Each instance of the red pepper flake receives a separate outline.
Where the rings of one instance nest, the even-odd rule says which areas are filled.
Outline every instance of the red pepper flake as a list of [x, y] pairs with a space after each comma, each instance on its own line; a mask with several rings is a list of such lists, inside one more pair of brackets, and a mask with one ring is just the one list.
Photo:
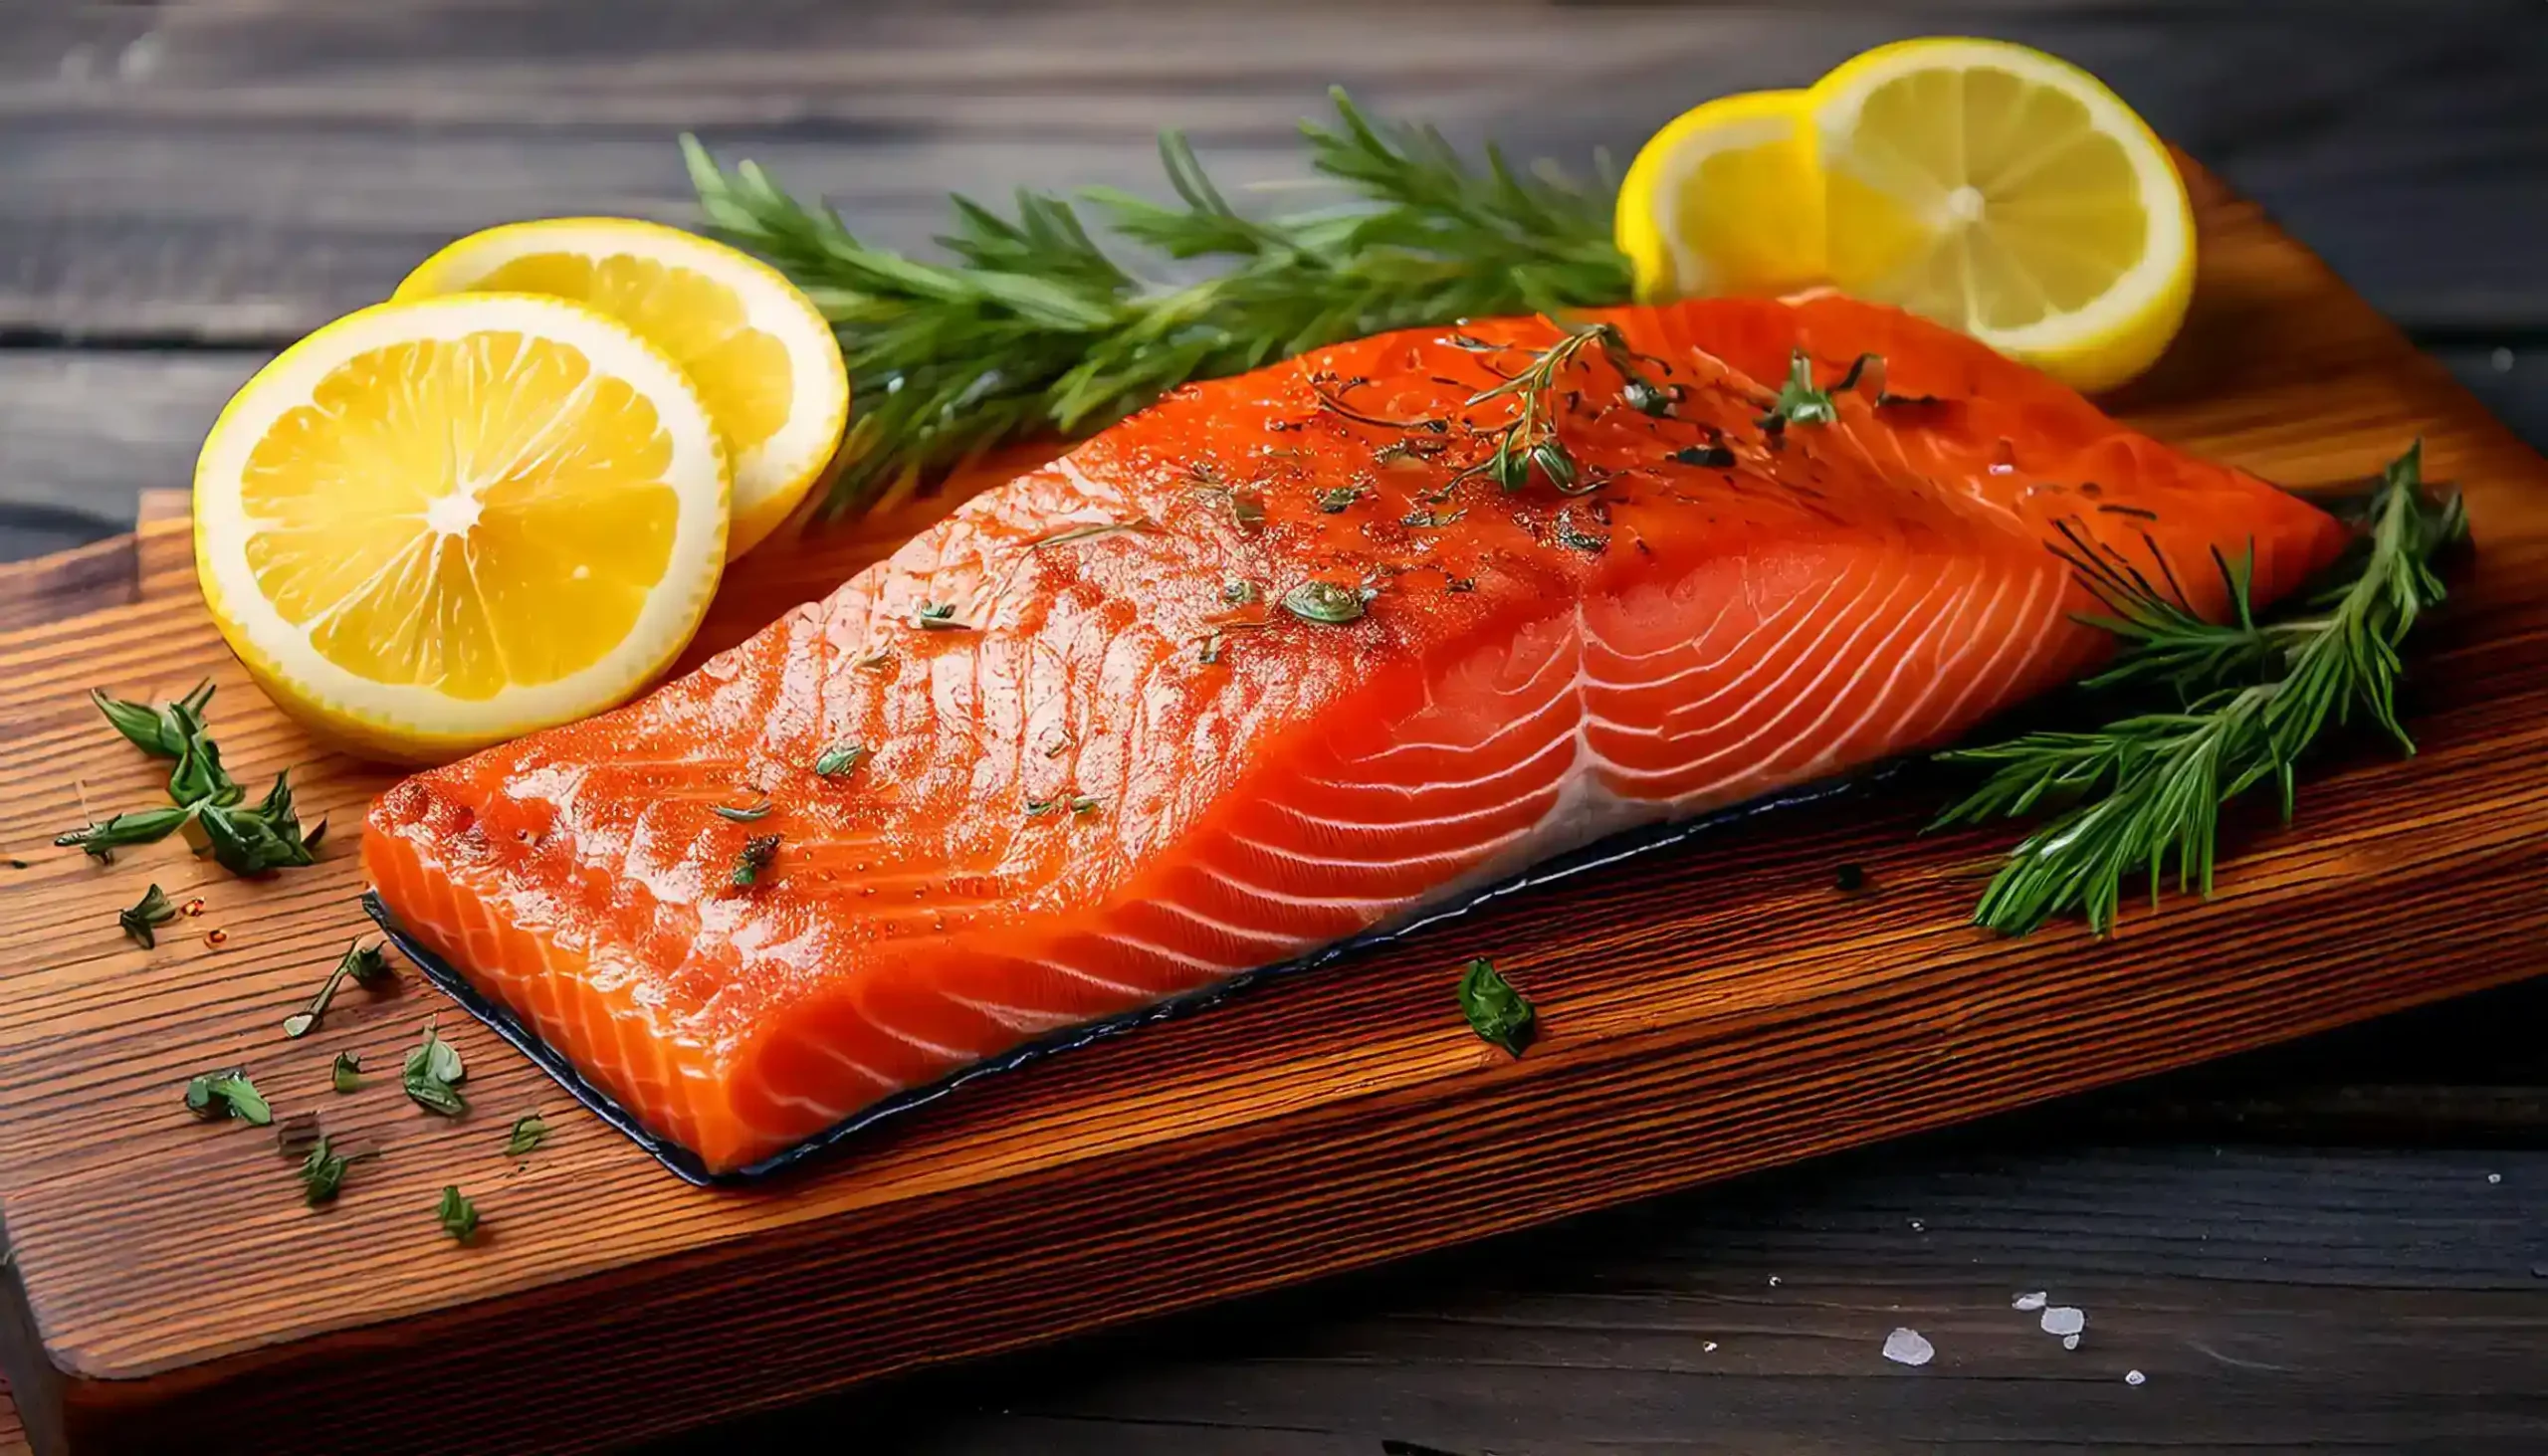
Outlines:
[[217, 928], [207, 933], [204, 938], [206, 943], [217, 949], [227, 943], [229, 937], [225, 930]]
[[197, 897], [184, 902], [180, 909], [181, 914], [190, 918], [199, 917], [204, 914], [206, 907], [204, 899]]

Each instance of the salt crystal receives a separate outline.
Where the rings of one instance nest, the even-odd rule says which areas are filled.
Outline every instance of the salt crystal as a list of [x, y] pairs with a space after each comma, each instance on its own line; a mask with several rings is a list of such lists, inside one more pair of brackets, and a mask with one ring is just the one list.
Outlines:
[[2493, 368], [2498, 373], [2510, 372], [2515, 362], [2515, 357], [2512, 350], [2506, 347], [2497, 347], [2491, 352], [2490, 361]]
[[2127, 1385], [2139, 1386], [2145, 1383], [2146, 1377], [2142, 1371], [2136, 1368], [2127, 1371], [2124, 1378]]
[[2063, 1337], [2061, 1342], [2065, 1351], [2074, 1351], [2078, 1349], [2081, 1343], [2081, 1337], [2077, 1334], [2072, 1334]]
[[1905, 1328], [1897, 1328], [1886, 1338], [1882, 1352], [1888, 1360], [1915, 1366], [1924, 1365], [1932, 1359], [1934, 1352], [1931, 1343], [1915, 1331]]
[[2084, 1312], [2078, 1308], [2065, 1306], [2046, 1308], [2039, 1318], [2039, 1326], [2044, 1333], [2059, 1336], [2075, 1336], [2085, 1328]]
[[2048, 1302], [2048, 1294], [2044, 1290], [2017, 1294], [2011, 1305], [2014, 1310], [2027, 1312], [2042, 1310]]
[[1773, 1275], [1768, 1278], [1768, 1285], [1774, 1288], [1779, 1286], [1781, 1282], [1779, 1276]]
[[1920, 1232], [1924, 1230], [1924, 1224], [1922, 1220], [1916, 1218], [1908, 1220], [1908, 1225], [1911, 1231], [1916, 1232]]
[[2486, 1176], [2486, 1181], [2491, 1185], [2496, 1184], [2500, 1184], [2502, 1180], [2502, 1175], [2498, 1172], [2489, 1172]]
[[1714, 1352], [1719, 1347], [1717, 1342], [1710, 1341], [1703, 1344], [1703, 1352]]

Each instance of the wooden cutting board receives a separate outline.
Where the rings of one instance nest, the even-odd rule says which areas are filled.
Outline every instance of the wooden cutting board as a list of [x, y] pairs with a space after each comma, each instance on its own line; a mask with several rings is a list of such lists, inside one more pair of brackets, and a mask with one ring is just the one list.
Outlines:
[[[2548, 969], [2548, 469], [2257, 211], [2196, 174], [2205, 260], [2192, 322], [2168, 361], [2114, 405], [2144, 429], [2303, 489], [2359, 479], [2422, 433], [2431, 474], [2463, 483], [2480, 548], [2451, 615], [2419, 654], [2413, 760], [2368, 747], [2308, 781], [2296, 831], [2241, 827], [2213, 905], [2175, 899], [2102, 943], [2069, 926], [2007, 941], [1965, 925], [1983, 866], [2010, 830], [1921, 836], [1940, 789], [1916, 779], [1524, 895], [1351, 962], [981, 1084], [764, 1189], [711, 1192], [681, 1184], [410, 974], [393, 994], [347, 993], [318, 1034], [289, 1043], [278, 1030], [358, 932], [355, 826], [384, 775], [313, 748], [243, 681], [193, 595], [181, 529], [151, 524], [129, 545], [135, 600], [0, 635], [0, 850], [33, 862], [0, 875], [0, 1350], [39, 1451], [577, 1451], [870, 1378], [1322, 1275], [2186, 1064]], [[306, 810], [336, 825], [318, 867], [247, 886], [165, 844], [97, 869], [52, 834], [158, 794], [160, 774], [98, 721], [85, 689], [167, 697], [208, 673], [222, 685], [212, 720], [243, 782], [292, 765]], [[269, 1134], [193, 1122], [178, 1103], [188, 1074], [244, 1063], [283, 1113], [312, 1109], [384, 1146], [329, 1210], [311, 1212]], [[844, 574], [953, 495], [846, 535], [760, 557], [719, 606], [711, 637], [729, 641]], [[1472, 1038], [1451, 1004], [1454, 964], [1490, 953], [1541, 1005], [1544, 1039], [1518, 1063]], [[425, 1118], [396, 1089], [397, 1060], [435, 1013], [470, 1062], [471, 1117]], [[150, 883], [208, 906], [144, 952], [118, 935], [113, 915]], [[454, 1181], [478, 1199], [486, 1233], [463, 1249], [435, 1226], [436, 1191]], [[512, 1118], [536, 1107], [555, 1131], [527, 1160], [502, 1156]], [[43, 615], [31, 578], [0, 576], [0, 622]], [[332, 1095], [326, 1068], [346, 1048], [374, 1071], [363, 1092]], [[1839, 864], [1864, 865], [1872, 892], [1836, 892]]]

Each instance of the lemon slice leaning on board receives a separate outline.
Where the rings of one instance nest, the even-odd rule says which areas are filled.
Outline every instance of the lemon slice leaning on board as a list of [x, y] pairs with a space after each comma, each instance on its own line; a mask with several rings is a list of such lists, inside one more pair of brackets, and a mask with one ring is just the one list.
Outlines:
[[2109, 89], [2075, 66], [2025, 47], [1988, 40], [1924, 39], [1880, 47], [1841, 65], [1810, 89], [1810, 130], [1824, 185], [1827, 266], [1831, 283], [1853, 295], [1895, 304], [1972, 335], [2086, 391], [2111, 387], [2142, 371], [2159, 356], [2182, 322], [2195, 281], [2195, 228], [2186, 189], [2162, 142]]
[[668, 226], [633, 219], [569, 218], [504, 225], [464, 237], [428, 259], [400, 284], [393, 297], [402, 301], [468, 292], [526, 292], [571, 299], [610, 314], [658, 345], [690, 374], [728, 440], [734, 463], [734, 507], [728, 554], [739, 557], [768, 536], [826, 476], [846, 424], [850, 382], [830, 325], [811, 302], [776, 270], [735, 249]]
[[1777, 294], [1817, 283], [1825, 270], [1822, 183], [1814, 160], [1805, 91], [1777, 91], [1730, 96], [1705, 103], [1668, 123], [1639, 150], [1622, 179], [1614, 222], [1615, 243], [1631, 262], [1640, 302], [1656, 302], [1685, 297]]
[[427, 762], [614, 706], [665, 669], [695, 632], [724, 568], [731, 486], [724, 439], [698, 390], [667, 354], [603, 312], [549, 297], [470, 294], [365, 309], [318, 329], [262, 369], [225, 407], [200, 453], [193, 492], [197, 570], [209, 609], [232, 648], [271, 698], [321, 736], [373, 757]]

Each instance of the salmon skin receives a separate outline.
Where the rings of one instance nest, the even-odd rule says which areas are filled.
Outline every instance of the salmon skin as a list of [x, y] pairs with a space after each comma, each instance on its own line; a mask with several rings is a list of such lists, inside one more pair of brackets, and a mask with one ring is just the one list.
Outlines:
[[[1051, 464], [980, 496], [880, 563], [641, 702], [405, 779], [375, 804], [364, 866], [396, 921], [655, 1136], [716, 1174], [759, 1163], [873, 1107], [1012, 1052], [1389, 925], [1608, 833], [1722, 809], [1953, 740], [2007, 706], [2075, 679], [2113, 649], [2060, 550], [2103, 552], [2215, 618], [2229, 605], [2213, 556], [2250, 552], [2257, 601], [2285, 593], [2338, 554], [2346, 533], [2333, 518], [2241, 471], [2194, 458], [2119, 426], [2071, 391], [1974, 341], [1889, 309], [1831, 298], [1703, 302], [1601, 312], [1665, 398], [1633, 401], [1614, 358], [1583, 349], [1548, 395], [1572, 470], [1509, 490], [1484, 466], [1519, 401], [1488, 392], [1565, 334], [1536, 317], [1380, 335], [1178, 392]], [[1768, 419], [1797, 350], [1827, 383], [1865, 352], [1882, 357], [1882, 387], [1834, 391], [1829, 422]]]

